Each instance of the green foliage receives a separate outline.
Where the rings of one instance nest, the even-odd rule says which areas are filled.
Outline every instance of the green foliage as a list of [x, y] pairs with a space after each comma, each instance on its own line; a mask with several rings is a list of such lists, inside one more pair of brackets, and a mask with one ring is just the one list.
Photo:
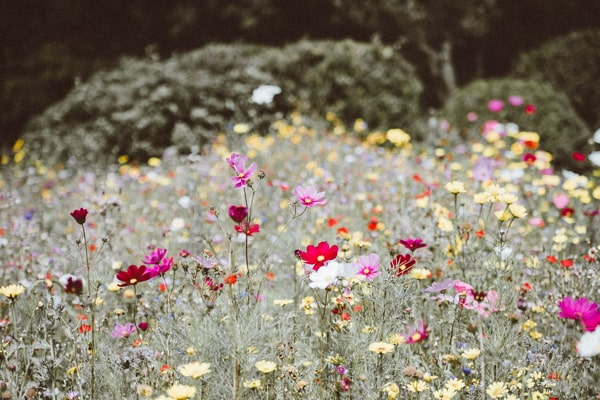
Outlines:
[[[444, 111], [444, 116], [462, 132], [469, 134], [478, 129], [484, 121], [491, 120], [510, 121], [517, 124], [521, 131], [533, 131], [539, 133], [541, 138], [540, 144], [541, 148], [553, 154], [555, 167], [579, 170], [588, 166], [575, 162], [572, 158], [572, 153], [576, 151], [588, 154], [590, 150], [588, 142], [591, 133], [584, 123], [574, 110], [567, 96], [549, 84], [533, 80], [498, 79], [496, 80], [478, 80], [455, 92], [446, 105]], [[504, 101], [504, 109], [500, 112], [492, 112], [487, 109], [488, 102], [493, 99]], [[522, 96], [524, 104], [518, 107], [511, 106], [507, 100], [511, 96]], [[534, 114], [527, 114], [524, 109], [527, 104], [533, 104], [536, 109]], [[466, 115], [473, 111], [478, 117], [477, 121], [469, 122]]]
[[[249, 129], [264, 134], [272, 123], [296, 108], [309, 116], [322, 117], [330, 110], [347, 123], [362, 116], [371, 126], [409, 126], [418, 117], [418, 99], [422, 88], [412, 68], [388, 47], [346, 41], [341, 43], [331, 42], [303, 42], [280, 49], [257, 46], [212, 45], [165, 61], [130, 59], [123, 60], [117, 70], [95, 74], [87, 83], [79, 85], [62, 101], [49, 109], [29, 126], [24, 139], [34, 154], [41, 154], [52, 163], [72, 156], [92, 162], [107, 156], [114, 158], [124, 153], [141, 160], [151, 156], [161, 155], [165, 148], [174, 145], [181, 151], [203, 146], [219, 132], [231, 132], [235, 124], [245, 124]], [[276, 95], [272, 102], [258, 103], [252, 100], [253, 91], [263, 85], [278, 85], [282, 90], [281, 95]]]
[[521, 55], [513, 69], [512, 74], [516, 77], [527, 79], [535, 79], [551, 83], [567, 94], [573, 105], [586, 122], [596, 128], [600, 126], [600, 92], [598, 88], [598, 76], [600, 76], [600, 29], [575, 32], [552, 40], [541, 47]]

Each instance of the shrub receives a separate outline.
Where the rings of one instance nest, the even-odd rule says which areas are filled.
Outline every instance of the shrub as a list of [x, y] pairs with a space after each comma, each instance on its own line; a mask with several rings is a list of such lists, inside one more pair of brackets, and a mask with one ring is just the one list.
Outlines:
[[[362, 116], [371, 126], [406, 126], [416, 119], [421, 86], [409, 64], [387, 47], [351, 42], [303, 42], [281, 49], [248, 45], [213, 45], [163, 61], [152, 59], [123, 59], [118, 69], [96, 74], [87, 82], [76, 87], [64, 100], [50, 108], [30, 124], [24, 138], [34, 154], [40, 154], [51, 163], [73, 156], [93, 162], [104, 156], [116, 157], [124, 153], [138, 160], [162, 154], [165, 148], [174, 145], [181, 151], [203, 146], [219, 132], [231, 132], [238, 123], [248, 130], [266, 134], [271, 123], [296, 109], [312, 116], [324, 117], [329, 110], [348, 123]], [[282, 91], [269, 102], [253, 101], [253, 91], [264, 85], [275, 85]]]
[[[479, 127], [483, 121], [492, 120], [512, 121], [517, 124], [522, 131], [534, 131], [539, 133], [541, 137], [540, 146], [554, 155], [554, 166], [560, 168], [564, 168], [580, 171], [588, 167], [587, 163], [574, 162], [572, 155], [575, 151], [588, 154], [590, 149], [588, 142], [591, 134], [585, 124], [574, 110], [567, 96], [549, 84], [533, 80], [498, 79], [496, 80], [478, 80], [455, 92], [446, 105], [443, 112], [445, 117], [460, 130], [464, 133], [471, 132]], [[489, 111], [488, 102], [495, 99], [503, 101], [503, 109], [498, 112]], [[508, 101], [509, 96], [520, 96], [523, 100], [523, 104], [519, 106], [512, 106]], [[470, 122], [467, 118], [471, 112], [471, 120], [476, 115], [478, 120]]]
[[600, 29], [575, 32], [552, 40], [541, 47], [521, 55], [513, 68], [512, 75], [519, 78], [534, 79], [549, 82], [566, 93], [576, 110], [589, 125], [596, 124], [593, 128], [599, 127], [600, 117], [600, 92], [598, 88], [598, 76], [600, 76]]

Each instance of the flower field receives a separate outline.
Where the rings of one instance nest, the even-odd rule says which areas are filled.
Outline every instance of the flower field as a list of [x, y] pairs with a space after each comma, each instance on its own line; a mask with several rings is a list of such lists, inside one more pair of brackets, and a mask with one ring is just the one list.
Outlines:
[[374, 133], [360, 123], [346, 128], [331, 118], [330, 130], [312, 129], [298, 116], [274, 123], [272, 135], [260, 136], [239, 127], [233, 135], [218, 135], [207, 149], [183, 157], [169, 150], [141, 165], [122, 156], [106, 169], [69, 163], [52, 167], [26, 157], [27, 143], [19, 142], [2, 161], [0, 208], [0, 393], [2, 399], [503, 399], [594, 399], [600, 396], [600, 334], [598, 232], [600, 189], [594, 176], [552, 170], [551, 156], [537, 132], [524, 132], [508, 121], [486, 121], [465, 138], [442, 123], [428, 145], [413, 143], [409, 134], [398, 128]]

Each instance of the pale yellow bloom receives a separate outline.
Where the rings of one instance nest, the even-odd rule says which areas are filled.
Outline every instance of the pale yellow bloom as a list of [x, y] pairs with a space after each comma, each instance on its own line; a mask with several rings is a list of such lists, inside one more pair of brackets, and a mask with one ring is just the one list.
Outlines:
[[285, 306], [293, 303], [295, 301], [291, 299], [277, 299], [273, 301], [273, 304], [276, 305], [284, 307]]
[[179, 367], [179, 371], [183, 376], [190, 377], [196, 379], [206, 374], [211, 372], [210, 367], [210, 363], [200, 363], [196, 361], [191, 363], [185, 364]]
[[525, 207], [519, 204], [513, 203], [508, 206], [508, 210], [512, 215], [513, 217], [517, 218], [521, 218], [527, 215], [527, 211], [526, 211]]
[[427, 382], [421, 380], [417, 380], [409, 383], [406, 385], [406, 389], [411, 392], [421, 392], [426, 390], [430, 387], [429, 386]]
[[410, 142], [411, 138], [410, 135], [401, 129], [391, 129], [386, 132], [386, 139], [396, 146], [396, 147], [400, 147]]
[[262, 388], [262, 383], [260, 379], [255, 379], [251, 380], [247, 380], [243, 382], [243, 386], [246, 388], [251, 389], [258, 389]]
[[465, 193], [466, 191], [464, 183], [460, 181], [450, 181], [452, 182], [448, 182], [445, 186], [445, 189], [449, 192], [456, 195], [460, 193]]
[[176, 400], [186, 400], [191, 398], [195, 396], [196, 392], [196, 388], [192, 386], [182, 385], [177, 383], [170, 387], [167, 391], [168, 396]]
[[260, 360], [262, 361], [258, 361], [255, 363], [255, 367], [261, 372], [267, 374], [265, 373], [270, 373], [276, 370], [277, 365], [275, 362], [266, 360]]
[[136, 388], [136, 392], [137, 394], [145, 397], [149, 397], [153, 395], [153, 388], [150, 386], [146, 384], [138, 384]]
[[461, 389], [465, 387], [465, 384], [463, 380], [457, 378], [453, 378], [446, 382], [444, 387], [449, 390], [456, 392], [460, 391]]
[[384, 342], [374, 342], [369, 345], [368, 349], [373, 352], [380, 354], [384, 354], [392, 352], [394, 349], [394, 345], [390, 343]]
[[476, 348], [472, 348], [464, 351], [463, 352], [461, 355], [462, 357], [467, 359], [469, 360], [473, 360], [477, 358], [480, 354], [481, 353], [480, 349]]
[[396, 399], [399, 395], [400, 391], [400, 389], [397, 384], [393, 383], [388, 383], [386, 384], [385, 384], [381, 391], [387, 394], [387, 396], [388, 400], [392, 400]]
[[406, 342], [406, 338], [400, 334], [398, 333], [393, 333], [395, 334], [391, 334], [387, 339], [388, 341], [394, 345], [404, 344]]
[[11, 284], [11, 285], [0, 287], [0, 294], [10, 299], [14, 299], [25, 292], [25, 287], [19, 284]]
[[425, 268], [415, 268], [417, 269], [412, 269], [410, 276], [415, 279], [420, 280], [428, 279], [432, 277], [432, 272], [429, 270]]
[[487, 394], [493, 399], [499, 399], [505, 396], [506, 395], [508, 390], [505, 383], [503, 382], [496, 381], [491, 384], [486, 391]]
[[435, 391], [433, 394], [435, 399], [442, 400], [451, 400], [456, 395], [456, 391], [446, 388]]

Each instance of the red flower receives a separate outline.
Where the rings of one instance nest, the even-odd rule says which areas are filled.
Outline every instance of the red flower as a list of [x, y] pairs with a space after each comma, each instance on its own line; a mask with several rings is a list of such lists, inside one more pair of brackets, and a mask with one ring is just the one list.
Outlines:
[[78, 224], [82, 225], [86, 222], [86, 218], [88, 213], [88, 210], [83, 208], [78, 209], [80, 210], [75, 210], [70, 213], [70, 214], [75, 220]]
[[535, 114], [536, 110], [536, 106], [532, 104], [527, 104], [524, 109], [525, 114], [530, 115], [531, 115]]
[[378, 228], [378, 220], [376, 217], [372, 217], [369, 222], [367, 226], [367, 228], [371, 231], [376, 231]]
[[564, 259], [560, 261], [561, 266], [564, 268], [569, 268], [573, 266], [573, 261], [570, 259]]
[[565, 207], [560, 210], [561, 214], [561, 216], [566, 217], [570, 217], [574, 214], [575, 210], [573, 208], [569, 207]]
[[306, 251], [299, 251], [298, 254], [305, 264], [313, 265], [313, 270], [316, 271], [326, 264], [325, 263], [336, 258], [338, 253], [338, 246], [336, 245], [331, 246], [326, 242], [320, 242], [316, 247], [313, 245], [308, 245]]
[[83, 281], [80, 279], [75, 278], [71, 277], [68, 277], [68, 281], [64, 284], [64, 288], [65, 292], [73, 294], [81, 294], [83, 290]]
[[237, 275], [233, 274], [224, 278], [224, 283], [230, 285], [234, 285], [237, 281]]
[[547, 261], [553, 264], [557, 262], [558, 261], [556, 257], [552, 255], [548, 255], [547, 257], [546, 255], [546, 261]]
[[527, 153], [523, 155], [522, 159], [525, 163], [529, 165], [533, 164], [536, 161], [537, 157], [533, 154], [531, 153]]
[[581, 162], [585, 161], [586, 157], [585, 154], [584, 154], [580, 152], [574, 152], [572, 153], [572, 157], [575, 161], [580, 162]]
[[413, 267], [416, 263], [416, 259], [415, 259], [409, 254], [398, 254], [390, 263], [390, 267], [396, 276], [402, 276], [408, 274]]
[[260, 226], [257, 224], [249, 224], [249, 223], [245, 221], [238, 225], [234, 226], [234, 228], [237, 232], [246, 234], [248, 236], [253, 236], [251, 235], [260, 231]]
[[145, 265], [135, 266], [137, 265], [130, 265], [126, 271], [119, 271], [116, 276], [116, 278], [124, 283], [118, 285], [119, 287], [123, 287], [132, 285], [149, 280], [155, 276]]
[[243, 206], [238, 206], [232, 205], [229, 209], [229, 215], [232, 220], [239, 224], [240, 223], [245, 220], [248, 214], [248, 210], [247, 207]]
[[79, 333], [87, 333], [91, 331], [91, 326], [86, 324], [82, 324], [78, 329]]

